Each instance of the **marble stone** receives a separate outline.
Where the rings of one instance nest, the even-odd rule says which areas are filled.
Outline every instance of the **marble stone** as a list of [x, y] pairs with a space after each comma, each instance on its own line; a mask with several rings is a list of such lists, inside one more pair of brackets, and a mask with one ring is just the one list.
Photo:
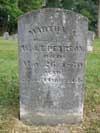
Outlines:
[[88, 31], [87, 42], [87, 51], [89, 52], [93, 52], [93, 41], [95, 38], [95, 33], [92, 31]]
[[4, 32], [3, 37], [5, 40], [9, 40], [9, 36], [10, 38], [9, 33], [10, 32]]
[[84, 94], [84, 89], [85, 67], [85, 60], [87, 43], [88, 23], [87, 19], [79, 14], [62, 9], [45, 8], [40, 10], [29, 12], [19, 18], [18, 25], [19, 50], [19, 59], [20, 91], [20, 119], [25, 122], [29, 124], [42, 125], [53, 125], [65, 123], [72, 124], [76, 124], [81, 122], [83, 118]]

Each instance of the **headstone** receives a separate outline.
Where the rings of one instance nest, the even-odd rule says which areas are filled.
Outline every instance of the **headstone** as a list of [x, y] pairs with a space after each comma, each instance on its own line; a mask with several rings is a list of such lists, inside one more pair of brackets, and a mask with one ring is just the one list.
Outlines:
[[10, 37], [8, 32], [4, 32], [3, 37], [5, 40], [8, 40], [9, 38]]
[[91, 31], [93, 36], [93, 41], [96, 37], [96, 33], [93, 31]]
[[12, 40], [18, 40], [18, 35], [17, 34], [13, 34], [11, 37]]
[[87, 42], [87, 50], [88, 52], [92, 52], [93, 50], [93, 41], [95, 38], [95, 33], [91, 31], [88, 31]]
[[78, 123], [82, 121], [83, 115], [84, 93], [84, 88], [85, 66], [85, 60], [87, 40], [88, 24], [87, 19], [79, 14], [74, 13], [74, 12], [61, 9], [47, 9], [49, 8], [36, 11], [30, 12], [19, 18], [18, 26], [19, 46], [19, 53], [20, 75], [20, 118], [21, 120], [30, 124], [37, 124], [35, 125], [43, 124], [47, 124], [54, 125], [60, 123]]
[[18, 34], [15, 34], [15, 39], [18, 40]]

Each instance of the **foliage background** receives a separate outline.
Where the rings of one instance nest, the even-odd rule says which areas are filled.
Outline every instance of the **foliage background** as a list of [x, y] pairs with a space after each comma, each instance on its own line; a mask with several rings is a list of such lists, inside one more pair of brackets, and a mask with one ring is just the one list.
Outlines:
[[94, 31], [96, 32], [97, 27], [98, 9], [98, 0], [0, 0], [0, 34], [3, 34], [3, 32], [7, 31], [11, 34], [17, 32], [17, 23], [18, 17], [26, 12], [33, 10], [34, 10], [46, 7], [62, 8], [75, 11], [76, 12], [80, 13], [87, 17], [88, 17], [89, 21], [89, 29]]

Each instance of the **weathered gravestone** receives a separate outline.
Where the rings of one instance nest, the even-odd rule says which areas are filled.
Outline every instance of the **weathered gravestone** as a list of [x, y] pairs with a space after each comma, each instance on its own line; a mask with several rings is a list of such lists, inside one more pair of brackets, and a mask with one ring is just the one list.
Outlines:
[[81, 121], [83, 116], [84, 86], [85, 64], [85, 56], [86, 52], [87, 38], [88, 24], [87, 19], [80, 15], [73, 12], [60, 9], [42, 9], [42, 10], [30, 12], [19, 18], [18, 28], [19, 38], [19, 53], [20, 75], [20, 117], [23, 121], [34, 124], [50, 124], [52, 125], [60, 123], [77, 123]]
[[87, 51], [92, 52], [93, 50], [93, 41], [95, 37], [95, 33], [91, 31], [88, 31], [87, 42]]
[[8, 32], [4, 32], [3, 37], [5, 40], [8, 40], [9, 38], [10, 37]]

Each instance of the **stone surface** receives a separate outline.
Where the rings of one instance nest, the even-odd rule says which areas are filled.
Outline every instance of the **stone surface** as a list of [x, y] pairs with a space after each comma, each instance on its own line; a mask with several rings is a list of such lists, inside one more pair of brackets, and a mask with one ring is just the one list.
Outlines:
[[8, 40], [10, 36], [9, 37], [9, 32], [4, 32], [3, 37], [5, 40]]
[[19, 58], [20, 72], [19, 70], [20, 76], [20, 116], [21, 120], [30, 124], [34, 124], [39, 125], [48, 124], [53, 125], [61, 123], [78, 123], [82, 121], [83, 115], [84, 93], [84, 88], [85, 66], [85, 60], [87, 41], [88, 24], [87, 19], [79, 14], [61, 9], [43, 9], [36, 11], [30, 12], [19, 18], [18, 25], [19, 47]]
[[93, 41], [95, 38], [95, 33], [91, 31], [88, 31], [87, 42], [87, 51], [92, 52], [93, 50]]

